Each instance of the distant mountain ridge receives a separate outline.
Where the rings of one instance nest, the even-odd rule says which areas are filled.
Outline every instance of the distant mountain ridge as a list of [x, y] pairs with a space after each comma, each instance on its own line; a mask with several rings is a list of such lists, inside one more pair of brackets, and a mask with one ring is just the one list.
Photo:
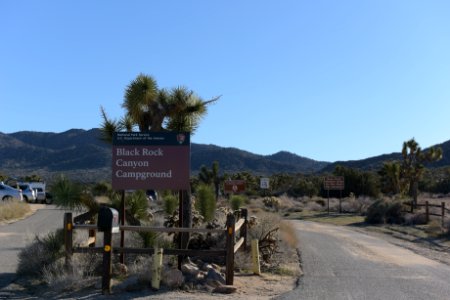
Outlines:
[[[340, 165], [352, 168], [355, 168], [368, 171], [374, 171], [379, 170], [382, 166], [384, 162], [389, 161], [400, 161], [403, 159], [400, 152], [396, 152], [389, 154], [385, 154], [364, 159], [359, 160], [341, 161], [334, 162], [327, 165], [321, 172], [332, 172], [337, 165]], [[438, 168], [443, 167], [450, 166], [450, 140], [443, 143], [432, 146], [433, 147], [441, 147], [443, 152], [443, 156], [441, 160], [425, 165], [430, 168]], [[431, 147], [421, 150], [426, 151]]]
[[[0, 173], [11, 175], [25, 175], [30, 172], [37, 173], [42, 173], [48, 176], [52, 174], [72, 172], [85, 177], [90, 174], [89, 178], [96, 177], [103, 179], [109, 179], [111, 174], [111, 146], [101, 140], [101, 133], [99, 129], [84, 130], [80, 129], [72, 129], [65, 132], [57, 133], [24, 131], [8, 134], [0, 133]], [[233, 173], [243, 171], [248, 171], [255, 174], [268, 175], [275, 173], [314, 173], [325, 167], [328, 162], [320, 162], [283, 151], [267, 156], [255, 154], [235, 148], [225, 148], [213, 145], [193, 144], [191, 146], [191, 170], [193, 174], [197, 173], [203, 165], [210, 167], [215, 160], [219, 162], [221, 172]]]
[[[112, 159], [111, 146], [101, 140], [101, 133], [99, 129], [84, 130], [80, 129], [73, 129], [60, 133], [56, 133], [25, 131], [8, 134], [0, 133], [0, 173], [12, 176], [21, 176], [33, 173], [47, 178], [62, 173], [87, 181], [109, 180], [111, 176], [111, 165]], [[235, 148], [226, 148], [213, 145], [198, 144], [192, 143], [191, 148], [191, 173], [196, 174], [203, 165], [210, 167], [214, 161], [218, 161], [222, 173], [232, 173], [246, 171], [260, 175], [269, 175], [277, 173], [302, 173], [306, 174], [332, 172], [337, 164], [364, 170], [378, 170], [382, 165], [384, 161], [401, 160], [401, 153], [385, 154], [361, 160], [332, 162], [334, 163], [318, 161], [300, 156], [286, 151], [281, 151], [271, 155], [260, 155]], [[442, 147], [444, 155], [441, 161], [430, 164], [430, 167], [450, 166], [450, 141], [435, 146]]]

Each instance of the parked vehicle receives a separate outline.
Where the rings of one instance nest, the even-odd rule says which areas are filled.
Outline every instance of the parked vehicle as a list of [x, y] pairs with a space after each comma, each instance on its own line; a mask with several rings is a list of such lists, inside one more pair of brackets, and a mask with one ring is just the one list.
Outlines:
[[51, 204], [53, 201], [53, 197], [50, 193], [46, 192], [45, 195], [46, 198], [45, 203], [47, 204]]
[[4, 201], [6, 200], [15, 199], [20, 200], [18, 201], [23, 201], [23, 196], [22, 191], [9, 186], [4, 184], [2, 181], [0, 184], [0, 199]]
[[36, 193], [36, 202], [45, 203], [46, 198], [46, 194], [44, 190], [41, 188], [34, 188], [34, 190]]
[[156, 191], [154, 190], [147, 190], [146, 193], [147, 199], [152, 202], [158, 200], [158, 195]]
[[36, 202], [36, 198], [37, 199], [35, 190], [33, 190], [29, 184], [19, 184], [20, 189], [22, 190], [23, 198], [26, 202]]

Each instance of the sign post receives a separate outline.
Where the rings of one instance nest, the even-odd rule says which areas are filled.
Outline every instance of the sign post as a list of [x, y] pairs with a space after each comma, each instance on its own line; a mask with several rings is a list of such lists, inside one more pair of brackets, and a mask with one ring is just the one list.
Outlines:
[[[328, 176], [324, 178], [324, 189], [327, 190], [328, 206], [328, 215], [330, 212], [329, 195], [329, 191], [332, 190], [337, 190], [341, 191], [344, 190], [345, 186], [344, 177], [342, 176]], [[343, 212], [342, 211], [341, 206], [341, 196], [339, 199], [339, 213]]]

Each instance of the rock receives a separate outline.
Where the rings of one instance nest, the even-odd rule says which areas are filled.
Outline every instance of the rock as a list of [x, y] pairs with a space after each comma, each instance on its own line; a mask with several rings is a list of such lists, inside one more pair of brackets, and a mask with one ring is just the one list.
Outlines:
[[200, 271], [204, 271], [206, 272], [210, 270], [208, 269], [214, 269], [213, 265], [212, 265], [208, 263], [203, 263], [203, 264], [200, 269], [202, 270]]
[[206, 273], [202, 271], [200, 271], [195, 277], [195, 281], [199, 283], [203, 283], [205, 281]]
[[181, 271], [185, 274], [191, 275], [192, 276], [196, 276], [200, 271], [199, 269], [194, 263], [190, 262], [188, 263], [186, 263], [181, 266]]
[[237, 288], [232, 286], [224, 286], [222, 285], [217, 287], [211, 292], [215, 293], [226, 294], [231, 294], [236, 292], [237, 290]]
[[172, 289], [173, 289], [181, 287], [184, 282], [184, 277], [181, 271], [177, 269], [168, 269], [163, 271], [162, 278], [162, 283], [168, 287]]
[[128, 273], [128, 267], [124, 264], [118, 263], [116, 263], [112, 265], [112, 275], [115, 276], [126, 276]]
[[207, 274], [206, 276], [206, 280], [207, 284], [212, 286], [216, 287], [219, 285], [225, 285], [226, 283], [226, 282], [224, 278], [219, 272], [214, 269], [210, 269]]

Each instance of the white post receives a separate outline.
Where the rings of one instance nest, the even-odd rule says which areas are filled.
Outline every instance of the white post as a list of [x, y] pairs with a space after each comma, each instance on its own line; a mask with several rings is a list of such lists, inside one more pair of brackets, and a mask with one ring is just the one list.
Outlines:
[[260, 267], [259, 250], [259, 242], [257, 239], [253, 239], [251, 242], [251, 247], [253, 266], [253, 273], [257, 275], [261, 275]]
[[152, 279], [152, 288], [156, 290], [159, 290], [160, 286], [162, 267], [163, 253], [163, 249], [161, 248], [155, 248], [154, 258], [153, 258]]

